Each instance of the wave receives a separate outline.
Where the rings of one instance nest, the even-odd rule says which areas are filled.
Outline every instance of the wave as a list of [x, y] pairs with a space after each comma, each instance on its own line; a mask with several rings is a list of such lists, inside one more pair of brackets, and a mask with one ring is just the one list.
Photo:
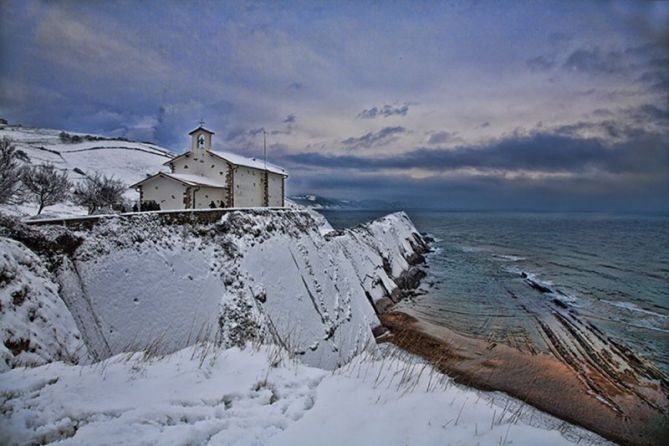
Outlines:
[[438, 257], [441, 253], [444, 250], [439, 246], [432, 246], [429, 248], [431, 248], [429, 252], [427, 253], [426, 257]]
[[637, 325], [629, 323], [627, 323], [627, 325], [633, 327], [641, 329], [655, 331], [663, 333], [669, 333], [669, 329], [665, 329], [658, 327], [652, 325], [648, 323], [647, 322], [643, 323], [645, 321], [638, 321], [642, 323], [641, 325]]
[[462, 252], [471, 253], [484, 252], [489, 251], [489, 248], [472, 246], [460, 246], [459, 248]]
[[539, 279], [537, 274], [521, 270], [510, 266], [506, 271], [520, 276], [528, 286], [543, 294], [547, 294], [553, 297], [553, 302], [562, 307], [572, 306], [577, 303], [577, 298], [574, 296], [565, 292], [558, 288], [556, 288], [553, 282], [549, 280]]
[[521, 276], [530, 287], [542, 293], [556, 293], [551, 287], [553, 284], [547, 281], [542, 281], [536, 278], [535, 274], [525, 272], [521, 272]]
[[600, 301], [609, 305], [624, 309], [628, 311], [636, 312], [651, 315], [663, 319], [669, 319], [669, 316], [660, 314], [640, 307], [633, 303], [624, 301], [620, 302], [611, 301], [603, 299]]
[[431, 242], [438, 243], [443, 241], [443, 239], [439, 237], [438, 238], [435, 234], [428, 232], [426, 232], [423, 234], [427, 241], [431, 243]]
[[493, 257], [498, 260], [504, 261], [515, 262], [519, 261], [526, 260], [526, 257], [517, 256], [513, 255], [506, 255], [497, 254], [493, 255]]

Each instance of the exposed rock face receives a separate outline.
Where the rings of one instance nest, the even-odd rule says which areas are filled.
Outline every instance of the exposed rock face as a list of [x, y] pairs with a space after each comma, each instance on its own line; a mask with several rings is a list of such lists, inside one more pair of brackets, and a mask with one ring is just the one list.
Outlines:
[[424, 278], [426, 274], [425, 271], [417, 267], [412, 267], [397, 278], [396, 281], [397, 285], [404, 291], [412, 290], [416, 289], [420, 285], [420, 281]]
[[[359, 278], [377, 314], [383, 313], [418, 287], [420, 279], [426, 274], [417, 266], [425, 261], [423, 255], [430, 250], [427, 244], [404, 212], [399, 212], [349, 230], [340, 233], [349, 258], [358, 271], [365, 271]], [[371, 252], [356, 252], [359, 246], [372, 247]]]
[[373, 329], [381, 325], [377, 315], [399, 299], [421, 279], [422, 271], [413, 265], [421, 261], [427, 246], [405, 213], [393, 214], [350, 230], [334, 231], [309, 210], [289, 209], [285, 210], [249, 210], [228, 212], [214, 223], [196, 223], [149, 214], [104, 219], [75, 231], [49, 226], [36, 228], [5, 224], [3, 232], [26, 243], [22, 248], [40, 253], [35, 259], [48, 267], [50, 280], [58, 285], [53, 296], [66, 305], [95, 361], [123, 351], [148, 349], [158, 352], [171, 352], [205, 339], [229, 346], [271, 339], [302, 358], [305, 363], [329, 368], [345, 362], [374, 340]]

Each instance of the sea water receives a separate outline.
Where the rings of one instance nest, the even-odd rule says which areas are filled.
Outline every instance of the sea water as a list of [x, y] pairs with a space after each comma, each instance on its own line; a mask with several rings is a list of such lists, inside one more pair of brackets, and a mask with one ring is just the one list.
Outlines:
[[[558, 213], [440, 212], [408, 211], [419, 231], [435, 239], [427, 259], [427, 274], [418, 296], [403, 303], [426, 320], [465, 334], [513, 344], [524, 337], [541, 347], [543, 341], [531, 319], [542, 312], [550, 312], [556, 303], [571, 310], [603, 332], [608, 337], [622, 343], [651, 362], [669, 377], [669, 216]], [[349, 227], [378, 217], [388, 212], [354, 211], [322, 211], [335, 228]]]

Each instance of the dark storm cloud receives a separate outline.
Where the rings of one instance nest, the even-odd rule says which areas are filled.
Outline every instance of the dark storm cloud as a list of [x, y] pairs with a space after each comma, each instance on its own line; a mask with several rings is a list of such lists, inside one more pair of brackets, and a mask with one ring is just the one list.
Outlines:
[[405, 208], [490, 209], [567, 210], [608, 210], [612, 209], [639, 210], [667, 209], [666, 197], [669, 192], [669, 181], [666, 179], [649, 183], [641, 182], [631, 185], [616, 178], [595, 178], [588, 176], [566, 180], [557, 178], [538, 181], [525, 177], [511, 179], [491, 176], [476, 177], [464, 176], [443, 177], [439, 176], [417, 179], [402, 175], [367, 174], [354, 172], [334, 173], [330, 175], [318, 175], [302, 174], [298, 182], [291, 182], [291, 192], [308, 192], [340, 198], [355, 196], [361, 199], [378, 198], [388, 201], [405, 203]]
[[595, 135], [610, 140], [625, 140], [632, 141], [639, 137], [643, 138], [647, 133], [659, 129], [666, 132], [669, 127], [669, 110], [661, 108], [651, 103], [638, 106], [621, 109], [614, 111], [607, 109], [597, 109], [592, 112], [593, 116], [606, 119], [598, 121], [582, 121], [553, 128], [555, 134], [576, 138], [581, 137], [585, 134]]
[[627, 110], [627, 116], [632, 120], [638, 123], [644, 123], [642, 122], [651, 123], [663, 127], [669, 126], [669, 109], [663, 109], [653, 104], [645, 104], [638, 107], [634, 107]]
[[644, 82], [657, 84], [667, 80], [669, 69], [669, 59], [666, 54], [667, 49], [661, 43], [647, 43], [642, 45], [613, 49], [604, 49], [598, 46], [590, 47], [583, 47], [573, 50], [565, 56], [559, 56], [559, 52], [541, 55], [530, 58], [525, 62], [531, 71], [547, 71], [559, 66], [566, 71], [583, 73], [593, 75], [602, 75], [638, 73], [639, 79]]
[[406, 128], [399, 126], [393, 127], [385, 127], [376, 132], [370, 132], [358, 137], [350, 137], [342, 141], [345, 146], [350, 149], [365, 148], [369, 148], [381, 145], [392, 141], [396, 135], [401, 134], [406, 132]]
[[609, 74], [625, 72], [629, 67], [624, 53], [620, 51], [605, 51], [597, 47], [590, 49], [580, 49], [573, 52], [567, 57], [562, 67], [571, 71], [578, 71], [593, 74]]
[[592, 112], [593, 116], [598, 117], [610, 117], [614, 115], [614, 114], [611, 110], [603, 108], [598, 108], [600, 109], [596, 109]]
[[295, 121], [295, 117], [291, 114], [281, 122], [286, 124], [284, 129], [267, 129], [264, 127], [248, 128], [238, 127], [234, 128], [225, 135], [223, 147], [232, 150], [237, 150], [241, 149], [253, 151], [262, 147], [263, 143], [263, 131], [268, 137], [267, 142], [270, 147], [273, 145], [276, 146], [276, 142], [271, 144], [269, 136], [286, 135], [291, 134], [292, 126]]
[[[374, 171], [386, 169], [406, 169], [415, 168], [438, 172], [469, 168], [491, 172], [526, 171], [584, 173], [593, 170], [617, 174], [630, 173], [665, 176], [669, 175], [669, 150], [666, 136], [638, 131], [635, 140], [608, 146], [598, 139], [577, 138], [558, 134], [540, 133], [523, 137], [511, 137], [483, 147], [465, 146], [450, 150], [421, 148], [393, 157], [365, 157], [354, 155], [327, 155], [311, 152], [285, 156], [287, 161], [298, 164], [328, 168], [341, 168]], [[561, 132], [568, 133], [568, 129], [561, 128]]]
[[644, 72], [639, 76], [639, 80], [650, 87], [650, 89], [669, 95], [669, 45], [665, 43], [665, 46], [654, 46], [650, 47], [645, 50], [649, 58], [648, 64], [644, 66]]
[[657, 70], [653, 71], [648, 71], [643, 73], [638, 79], [645, 84], [647, 84], [650, 89], [662, 93], [669, 94], [669, 71], [663, 70]]
[[365, 109], [357, 115], [358, 118], [363, 119], [373, 119], [378, 117], [382, 117], [386, 118], [392, 116], [406, 116], [409, 109], [409, 105], [405, 104], [401, 106], [394, 106], [386, 104], [381, 107], [377, 107], [375, 106], [369, 109]]
[[428, 144], [432, 145], [443, 144], [454, 141], [460, 140], [461, 139], [457, 136], [457, 132], [440, 131], [431, 134], [428, 140]]
[[609, 139], [619, 139], [623, 138], [633, 130], [630, 127], [617, 121], [611, 120], [605, 120], [597, 122], [583, 121], [566, 125], [559, 126], [553, 130], [555, 134], [568, 137], [577, 138], [585, 132], [594, 132]]

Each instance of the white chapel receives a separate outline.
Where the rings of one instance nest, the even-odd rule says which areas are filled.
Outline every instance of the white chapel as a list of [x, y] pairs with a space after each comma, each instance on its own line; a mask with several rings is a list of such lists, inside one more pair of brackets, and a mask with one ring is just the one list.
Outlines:
[[184, 209], [198, 209], [214, 207], [283, 207], [285, 203], [285, 180], [288, 174], [284, 169], [256, 158], [249, 158], [228, 152], [215, 151], [211, 149], [213, 132], [201, 126], [189, 133], [191, 137], [191, 149], [163, 164], [170, 167], [170, 173], [158, 172], [131, 186], [139, 192], [141, 205], [152, 201], [158, 204], [161, 210]]

